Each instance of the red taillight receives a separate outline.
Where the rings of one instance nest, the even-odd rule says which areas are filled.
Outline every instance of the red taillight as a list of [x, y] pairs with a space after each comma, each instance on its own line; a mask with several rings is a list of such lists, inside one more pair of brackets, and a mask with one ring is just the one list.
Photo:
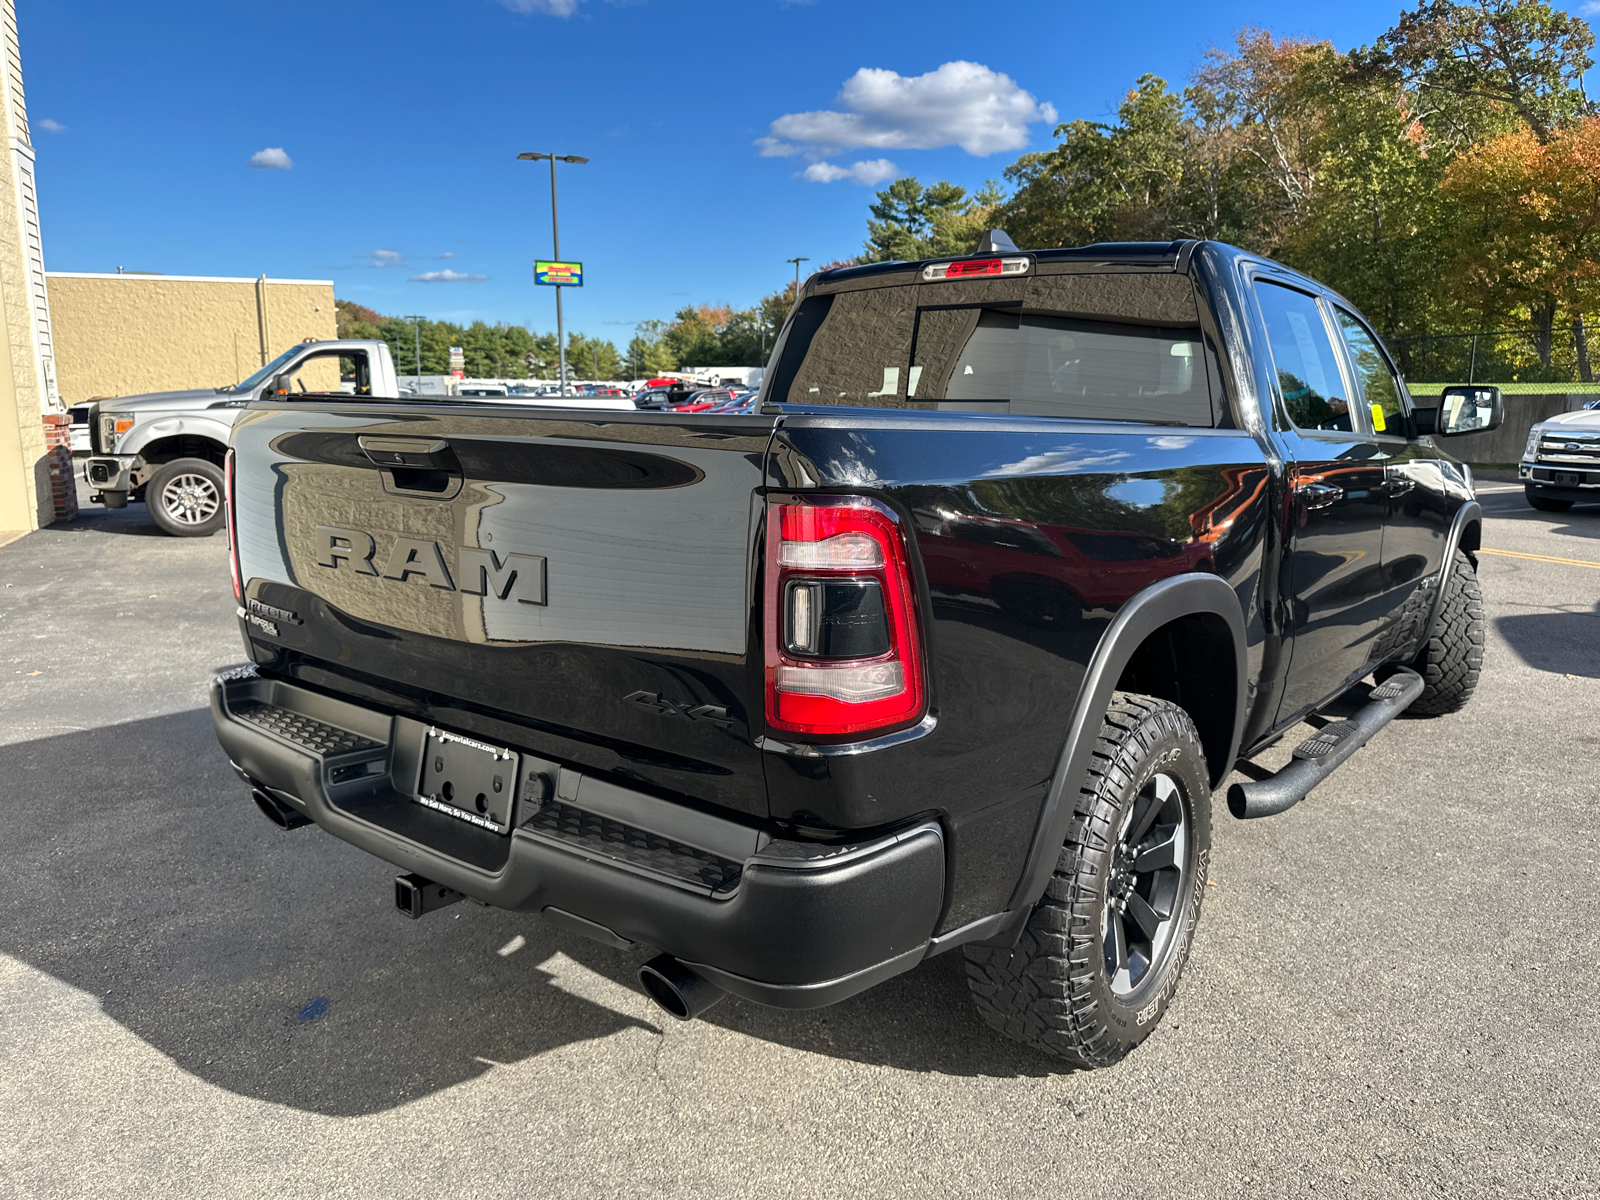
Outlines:
[[923, 713], [926, 698], [922, 649], [908, 557], [898, 518], [887, 507], [860, 496], [805, 496], [768, 502], [765, 622], [766, 718], [772, 730], [816, 738], [886, 731], [914, 723]]
[[231, 447], [226, 453], [224, 471], [225, 497], [225, 509], [229, 556], [233, 593], [237, 604], [242, 604], [244, 599], [237, 538], [235, 528], [234, 496], [235, 454]]

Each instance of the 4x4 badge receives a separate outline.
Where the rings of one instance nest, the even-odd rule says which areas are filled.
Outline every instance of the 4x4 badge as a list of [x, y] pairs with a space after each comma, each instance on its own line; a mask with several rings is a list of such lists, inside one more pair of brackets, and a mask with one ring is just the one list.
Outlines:
[[624, 697], [625, 701], [634, 703], [668, 717], [681, 717], [722, 727], [730, 726], [734, 723], [724, 708], [707, 704], [696, 706], [672, 701], [659, 695], [641, 690]]

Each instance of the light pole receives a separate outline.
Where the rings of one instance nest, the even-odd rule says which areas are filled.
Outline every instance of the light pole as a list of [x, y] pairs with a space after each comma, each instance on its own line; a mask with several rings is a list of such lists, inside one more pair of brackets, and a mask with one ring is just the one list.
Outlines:
[[424, 319], [419, 315], [407, 315], [406, 319], [412, 320], [414, 324], [415, 377], [417, 382], [418, 393], [420, 394], [420, 320]]
[[[532, 152], [522, 152], [517, 156], [519, 160], [539, 161], [547, 159], [550, 163], [550, 172], [552, 203], [553, 258], [560, 262], [559, 234], [557, 206], [556, 162], [562, 162], [580, 165], [589, 161], [586, 157], [570, 155], [558, 156], [552, 153]], [[567, 367], [565, 351], [562, 306], [561, 285], [556, 285], [556, 310], [558, 330], [558, 350], [561, 394], [565, 396], [567, 384]]]
[[795, 283], [794, 302], [798, 303], [798, 298], [800, 282], [800, 268], [799, 264], [805, 261], [809, 261], [808, 256], [801, 256], [788, 259], [787, 262], [794, 264], [795, 268]]

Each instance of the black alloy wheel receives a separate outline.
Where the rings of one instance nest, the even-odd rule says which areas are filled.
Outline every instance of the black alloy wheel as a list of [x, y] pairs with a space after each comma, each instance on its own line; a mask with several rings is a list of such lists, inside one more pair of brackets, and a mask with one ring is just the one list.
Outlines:
[[1125, 998], [1135, 994], [1171, 948], [1180, 919], [1183, 898], [1188, 894], [1192, 871], [1187, 854], [1188, 833], [1187, 804], [1180, 779], [1160, 771], [1142, 788], [1127, 814], [1113, 850], [1101, 926], [1105, 967], [1113, 994]]
[[1211, 831], [1209, 768], [1194, 721], [1179, 704], [1147, 695], [1114, 692], [1082, 783], [1061, 801], [1073, 805], [1071, 824], [1051, 878], [1014, 945], [964, 946], [970, 992], [983, 1019], [1000, 1033], [1083, 1069], [1118, 1062], [1154, 1031], [1171, 1002], [1191, 946], [1206, 887]]

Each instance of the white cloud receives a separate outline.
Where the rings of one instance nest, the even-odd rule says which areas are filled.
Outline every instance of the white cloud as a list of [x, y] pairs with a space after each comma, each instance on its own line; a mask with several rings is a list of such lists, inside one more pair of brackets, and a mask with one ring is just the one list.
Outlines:
[[756, 140], [755, 144], [759, 147], [761, 156], [766, 157], [787, 157], [801, 153], [800, 147], [784, 142], [777, 138], [769, 136], [764, 136]]
[[1092, 471], [1098, 468], [1109, 468], [1130, 457], [1129, 452], [1120, 450], [1108, 451], [1096, 451], [1076, 445], [1070, 445], [1062, 449], [1029, 456], [984, 472], [984, 476], [1051, 475]]
[[69, 132], [69, 127], [64, 124], [49, 118], [43, 118], [38, 123], [40, 127], [45, 131], [53, 134], [57, 134]]
[[487, 280], [487, 275], [462, 273], [447, 269], [436, 271], [426, 272], [409, 277], [410, 281], [428, 283], [476, 283]]
[[443, 260], [455, 259], [459, 257], [455, 252], [447, 252], [449, 251], [440, 253], [435, 256], [436, 259]]
[[264, 148], [251, 156], [248, 165], [254, 169], [292, 169], [294, 164], [284, 149], [280, 148]]
[[880, 158], [873, 160], [856, 162], [845, 168], [825, 162], [813, 162], [803, 173], [803, 177], [814, 182], [829, 183], [846, 179], [861, 185], [870, 186], [898, 176], [898, 167], [888, 159]]
[[1058, 116], [1054, 106], [1039, 101], [1007, 76], [975, 62], [953, 61], [921, 76], [905, 77], [884, 68], [862, 68], [844, 84], [835, 101], [843, 111], [828, 110], [787, 114], [772, 122], [769, 135], [756, 141], [764, 157], [804, 153], [816, 159], [851, 148], [898, 149], [933, 149], [955, 144], [976, 157], [1021, 149], [1028, 143], [1028, 125], [1039, 121], [1054, 123]]
[[516, 13], [527, 15], [538, 14], [566, 18], [571, 16], [576, 11], [578, 0], [500, 0], [504, 7]]
[[388, 268], [402, 265], [403, 255], [395, 249], [379, 249], [359, 256], [368, 260], [368, 265], [375, 268]]
[[1581, 9], [1582, 14], [1586, 16], [1600, 16], [1600, 0], [1590, 0]]

